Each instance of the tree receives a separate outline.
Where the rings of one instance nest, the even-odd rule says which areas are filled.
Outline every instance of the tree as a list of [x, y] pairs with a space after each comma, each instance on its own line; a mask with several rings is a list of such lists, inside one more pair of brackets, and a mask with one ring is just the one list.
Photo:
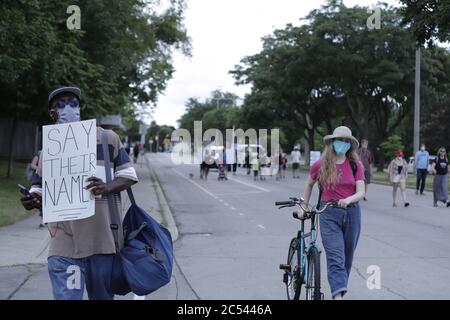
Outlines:
[[432, 153], [436, 153], [439, 148], [443, 146], [449, 148], [450, 144], [447, 137], [450, 137], [450, 128], [447, 123], [450, 123], [450, 56], [449, 52], [442, 48], [436, 47], [431, 47], [425, 53], [423, 57], [423, 67], [425, 80], [422, 86], [421, 138], [422, 142], [426, 143], [428, 150]]
[[402, 13], [404, 17], [403, 23], [410, 26], [419, 44], [423, 44], [426, 42], [432, 43], [436, 39], [445, 42], [450, 41], [450, 21], [448, 17], [450, 16], [450, 2], [441, 0], [400, 0], [401, 3], [405, 5], [402, 9]]
[[[146, 141], [152, 141], [151, 150], [149, 151], [155, 152], [160, 151], [156, 148], [163, 145], [163, 141], [167, 135], [168, 136], [171, 137], [172, 133], [175, 129], [173, 126], [163, 125], [159, 125], [154, 121], [152, 121], [150, 126], [146, 134]], [[158, 137], [158, 139], [155, 138]]]
[[396, 10], [384, 4], [382, 30], [368, 30], [366, 26], [367, 8], [358, 7], [346, 8], [341, 1], [329, 1], [323, 8], [312, 11], [304, 20], [305, 24], [299, 27], [287, 25], [285, 29], [274, 31], [273, 35], [263, 38], [263, 50], [258, 54], [243, 59], [241, 64], [232, 71], [237, 84], [252, 83], [253, 90], [244, 103], [244, 114], [252, 105], [255, 110], [266, 109], [260, 114], [273, 113], [275, 122], [280, 124], [286, 133], [294, 138], [299, 135], [306, 137], [308, 148], [314, 148], [316, 133], [322, 136], [332, 131], [333, 127], [343, 124], [351, 126], [356, 136], [367, 138], [370, 132], [377, 144], [385, 140], [405, 117], [411, 105], [412, 69], [415, 49], [411, 33], [400, 25], [401, 18]]
[[186, 104], [186, 111], [178, 121], [181, 128], [188, 130], [193, 138], [194, 132], [194, 121], [202, 121], [202, 127], [203, 131], [210, 129], [218, 129], [225, 134], [225, 129], [232, 129], [234, 125], [236, 128], [239, 126], [241, 117], [240, 114], [241, 111], [237, 104], [238, 97], [232, 93], [224, 92], [216, 91], [211, 93], [210, 97], [205, 102], [201, 102], [196, 98], [189, 98]]
[[[84, 0], [78, 1], [81, 11], [82, 21], [81, 30], [68, 30], [66, 26], [67, 7], [73, 3], [67, 0], [27, 1], [26, 0], [0, 2], [0, 98], [2, 102], [3, 116], [11, 118], [13, 124], [10, 140], [14, 142], [15, 125], [20, 118], [40, 124], [46, 120], [46, 99], [48, 92], [60, 85], [77, 85], [82, 91], [83, 117], [88, 118], [117, 113], [125, 115], [135, 111], [142, 113], [155, 104], [159, 94], [165, 87], [173, 72], [171, 57], [174, 50], [179, 50], [186, 54], [190, 54], [189, 39], [182, 24], [184, 5], [184, 0], [171, 0], [163, 11], [154, 1], [142, 0]], [[13, 144], [11, 143], [9, 154], [8, 176], [10, 175], [13, 159]]]
[[404, 149], [404, 145], [402, 143], [401, 137], [397, 135], [393, 135], [380, 145], [383, 149], [385, 153], [390, 160], [396, 157], [396, 153], [399, 149], [403, 150]]

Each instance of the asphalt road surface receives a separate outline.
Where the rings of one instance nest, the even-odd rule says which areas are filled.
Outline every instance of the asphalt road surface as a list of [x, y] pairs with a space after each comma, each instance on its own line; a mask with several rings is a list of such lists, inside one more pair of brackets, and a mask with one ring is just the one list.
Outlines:
[[[151, 154], [150, 159], [172, 210], [181, 235], [175, 246], [175, 257], [185, 283], [183, 296], [202, 299], [286, 299], [285, 287], [282, 281], [282, 271], [278, 269], [280, 263], [285, 263], [289, 242], [298, 230], [299, 222], [291, 217], [292, 209], [279, 210], [273, 205], [276, 200], [286, 200], [291, 196], [298, 196], [303, 193], [306, 173], [294, 180], [288, 171], [285, 180], [281, 181], [268, 177], [266, 181], [253, 181], [253, 176], [247, 176], [245, 170], [239, 168], [235, 176], [229, 174], [229, 181], [217, 181], [217, 172], [210, 172], [207, 182], [199, 178], [199, 165], [173, 165], [169, 154]], [[450, 209], [442, 207], [432, 208], [432, 193], [417, 197], [412, 190], [408, 190], [408, 200], [412, 203], [408, 209], [400, 206], [392, 208], [391, 187], [371, 184], [369, 188], [368, 201], [361, 203], [362, 213], [362, 229], [355, 257], [346, 299], [450, 299]], [[323, 251], [321, 257], [322, 275], [322, 291], [327, 299], [331, 298], [327, 280], [325, 255]], [[379, 286], [372, 280], [378, 276], [381, 281]], [[322, 247], [319, 237], [318, 245]]]

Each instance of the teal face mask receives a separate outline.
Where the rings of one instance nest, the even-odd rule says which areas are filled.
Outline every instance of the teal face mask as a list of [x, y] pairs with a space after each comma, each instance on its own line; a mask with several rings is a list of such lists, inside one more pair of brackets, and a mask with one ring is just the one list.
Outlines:
[[333, 140], [333, 147], [337, 155], [341, 156], [346, 154], [351, 147], [351, 143], [345, 142], [339, 140], [335, 140], [334, 142]]

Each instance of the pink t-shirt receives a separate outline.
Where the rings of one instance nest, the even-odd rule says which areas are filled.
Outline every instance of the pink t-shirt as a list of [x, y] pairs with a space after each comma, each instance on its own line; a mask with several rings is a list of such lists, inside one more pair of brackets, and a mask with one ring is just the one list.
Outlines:
[[[337, 183], [333, 189], [324, 188], [322, 196], [322, 201], [328, 201], [339, 200], [344, 199], [356, 193], [356, 181], [363, 180], [365, 179], [364, 172], [364, 167], [360, 161], [357, 162], [357, 170], [354, 176], [352, 170], [350, 162], [347, 158], [344, 163], [340, 164], [336, 164], [336, 168], [338, 175], [338, 179]], [[319, 171], [322, 159], [314, 163], [311, 168], [310, 172], [310, 176], [314, 181], [318, 180]]]

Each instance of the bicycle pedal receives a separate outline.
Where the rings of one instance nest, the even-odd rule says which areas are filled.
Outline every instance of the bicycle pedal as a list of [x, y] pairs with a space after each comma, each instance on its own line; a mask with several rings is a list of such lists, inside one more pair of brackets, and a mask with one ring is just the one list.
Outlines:
[[280, 264], [279, 268], [282, 270], [283, 270], [291, 272], [291, 265], [287, 264]]

